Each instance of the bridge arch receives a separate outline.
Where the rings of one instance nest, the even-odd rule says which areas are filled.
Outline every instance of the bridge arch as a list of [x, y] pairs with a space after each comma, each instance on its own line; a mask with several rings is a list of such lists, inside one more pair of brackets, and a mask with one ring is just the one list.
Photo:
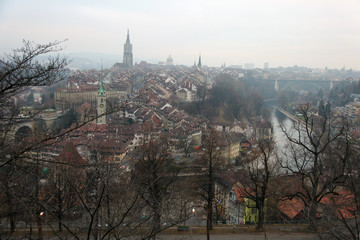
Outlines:
[[24, 126], [20, 126], [15, 132], [14, 137], [15, 142], [18, 143], [22, 141], [24, 139], [33, 135], [33, 129], [27, 125], [22, 125]]

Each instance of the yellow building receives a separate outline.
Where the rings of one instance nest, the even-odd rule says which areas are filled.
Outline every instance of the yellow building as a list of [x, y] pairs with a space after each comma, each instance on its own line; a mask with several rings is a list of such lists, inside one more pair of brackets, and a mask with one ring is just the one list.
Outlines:
[[220, 154], [223, 159], [224, 159], [229, 163], [235, 163], [235, 159], [239, 156], [240, 152], [240, 148], [241, 136], [240, 134], [230, 133], [222, 133], [220, 138], [219, 144]]
[[240, 141], [233, 141], [235, 142], [231, 142], [228, 149], [228, 156], [229, 160], [233, 161], [239, 156], [240, 150]]
[[[244, 205], [243, 222], [246, 223], [257, 223], [258, 219], [258, 208], [257, 210], [255, 201], [248, 198], [244, 197]], [[265, 201], [265, 205], [264, 212], [266, 212], [266, 199]]]

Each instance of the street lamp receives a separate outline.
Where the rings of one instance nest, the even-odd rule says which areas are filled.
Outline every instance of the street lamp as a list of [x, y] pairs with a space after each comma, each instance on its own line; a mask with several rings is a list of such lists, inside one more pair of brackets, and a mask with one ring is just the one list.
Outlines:
[[42, 232], [42, 227], [41, 218], [44, 214], [43, 210], [42, 212], [38, 212], [37, 217], [38, 233], [38, 237], [39, 235], [38, 239], [41, 240], [43, 239]]

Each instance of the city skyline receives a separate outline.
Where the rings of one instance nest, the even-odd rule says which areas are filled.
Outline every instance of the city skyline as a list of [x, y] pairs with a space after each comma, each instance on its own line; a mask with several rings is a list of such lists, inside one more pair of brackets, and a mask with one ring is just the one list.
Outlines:
[[22, 39], [30, 40], [39, 43], [68, 39], [64, 44], [64, 53], [89, 52], [123, 55], [123, 45], [126, 40], [127, 29], [129, 29], [135, 60], [155, 60], [165, 61], [170, 54], [173, 58], [175, 64], [192, 65], [201, 53], [203, 65], [213, 66], [230, 65], [243, 65], [247, 63], [254, 63], [256, 67], [262, 68], [267, 61], [271, 67], [296, 65], [317, 68], [349, 68], [360, 70], [360, 62], [356, 60], [360, 52], [360, 16], [356, 13], [360, 6], [360, 2], [354, 0], [336, 1], [290, 1], [278, 0], [270, 1], [260, 0], [255, 3], [228, 0], [220, 2], [214, 1], [186, 1], [176, 2], [159, 0], [153, 1], [110, 2], [102, 3], [95, 1], [51, 1], [37, 0], [30, 3], [20, 0], [11, 1], [3, 0], [0, 4], [0, 30], [4, 37], [0, 41], [0, 54], [7, 53], [21, 46]]

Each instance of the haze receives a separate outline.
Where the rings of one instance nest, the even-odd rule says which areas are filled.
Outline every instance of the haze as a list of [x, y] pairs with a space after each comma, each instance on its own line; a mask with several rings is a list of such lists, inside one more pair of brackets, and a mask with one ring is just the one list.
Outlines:
[[21, 46], [22, 39], [31, 40], [38, 43], [67, 39], [64, 53], [81, 52], [93, 52], [119, 55], [122, 62], [123, 45], [126, 39], [126, 33], [129, 28], [135, 59], [149, 61], [155, 60], [164, 61], [171, 54], [175, 64], [192, 65], [201, 53], [203, 64], [210, 66], [220, 66], [223, 62], [227, 65], [243, 65], [247, 63], [254, 63], [256, 67], [263, 67], [264, 62], [269, 62], [270, 67], [297, 65], [311, 67], [347, 68], [360, 69], [359, 55], [360, 51], [360, 1], [354, 0], [333, 1], [329, 0], [275, 0], [239, 1], [233, 0], [211, 1], [207, 0], [201, 1], [169, 1], [162, 0], [142, 1], [138, 0], [126, 1], [57, 1], [39, 0], [35, 1], [15, 0], [0, 0], [0, 53], [2, 54]]

